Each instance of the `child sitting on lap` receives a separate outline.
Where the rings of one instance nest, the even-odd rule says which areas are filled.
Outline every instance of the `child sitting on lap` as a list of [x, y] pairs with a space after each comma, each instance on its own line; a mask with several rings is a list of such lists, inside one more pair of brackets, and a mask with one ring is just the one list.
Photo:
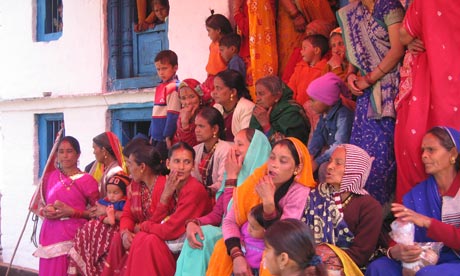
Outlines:
[[100, 219], [104, 224], [115, 225], [116, 220], [115, 211], [122, 211], [126, 201], [126, 188], [130, 182], [130, 178], [123, 173], [119, 172], [113, 176], [107, 181], [106, 186], [107, 194], [105, 198], [98, 200], [98, 203], [107, 207], [105, 216], [101, 216]]

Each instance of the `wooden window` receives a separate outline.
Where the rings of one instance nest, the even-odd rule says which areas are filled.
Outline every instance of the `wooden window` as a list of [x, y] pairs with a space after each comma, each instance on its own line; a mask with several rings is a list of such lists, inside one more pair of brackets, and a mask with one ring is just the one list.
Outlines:
[[134, 26], [136, 22], [136, 1], [130, 0], [108, 0], [108, 40], [109, 48], [108, 81], [107, 85], [109, 91], [134, 88], [156, 87], [159, 81], [154, 64], [154, 58], [158, 52], [169, 48], [167, 33], [168, 31], [168, 23], [160, 24], [156, 25], [155, 28], [142, 32], [134, 32]]
[[62, 0], [37, 0], [37, 41], [50, 41], [59, 39], [62, 35], [63, 27], [63, 7]]
[[36, 119], [38, 127], [38, 133], [39, 155], [39, 176], [41, 176], [49, 156], [50, 152], [52, 148], [57, 134], [63, 125], [64, 119], [63, 113], [55, 113], [51, 114], [40, 114], [36, 115]]
[[111, 112], [111, 128], [112, 132], [116, 134], [120, 141], [123, 146], [128, 142], [135, 136], [139, 134], [145, 134], [148, 138], [148, 132], [150, 125], [151, 116], [152, 112], [153, 102], [148, 103], [134, 104], [133, 103], [114, 105], [109, 107], [109, 111]]

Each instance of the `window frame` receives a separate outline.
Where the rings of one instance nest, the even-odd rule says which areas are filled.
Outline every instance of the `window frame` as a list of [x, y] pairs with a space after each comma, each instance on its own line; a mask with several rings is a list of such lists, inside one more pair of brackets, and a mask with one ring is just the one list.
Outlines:
[[123, 123], [130, 122], [149, 122], [150, 124], [153, 105], [153, 100], [152, 102], [140, 103], [128, 103], [112, 105], [108, 107], [108, 110], [111, 114], [111, 129], [114, 134], [119, 138], [120, 142], [123, 146], [127, 144], [132, 137], [126, 137], [123, 132]]
[[55, 138], [61, 127], [57, 127], [56, 129], [50, 129], [49, 122], [61, 124], [64, 122], [64, 113], [47, 113], [45, 114], [35, 114], [36, 118], [38, 134], [39, 158], [39, 169], [38, 173], [39, 177], [41, 177], [47, 161], [49, 157], [50, 152], [54, 144]]
[[45, 33], [46, 17], [47, 13], [46, 6], [46, 1], [48, 0], [37, 0], [37, 41], [42, 42], [46, 42], [58, 40], [62, 35], [62, 31], [58, 32], [50, 33]]

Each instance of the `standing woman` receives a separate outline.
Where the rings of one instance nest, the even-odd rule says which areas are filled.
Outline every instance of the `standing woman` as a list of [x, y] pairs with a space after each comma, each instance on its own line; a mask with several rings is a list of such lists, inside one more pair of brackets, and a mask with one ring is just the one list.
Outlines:
[[194, 170], [192, 171], [192, 175], [204, 185], [208, 191], [210, 198], [214, 200], [216, 192], [220, 189], [225, 169], [225, 163], [227, 155], [231, 148], [231, 145], [225, 141], [224, 120], [222, 116], [218, 110], [212, 107], [205, 107], [198, 113], [195, 119], [196, 126], [195, 131], [196, 137], [199, 144], [194, 147], [196, 153]]
[[221, 112], [224, 118], [226, 141], [232, 141], [238, 132], [243, 129], [248, 127], [254, 106], [250, 96], [243, 77], [238, 71], [228, 69], [230, 70], [221, 71], [214, 77], [214, 89], [212, 92], [212, 96], [216, 104], [213, 106]]
[[[362, 0], [351, 3], [338, 11], [339, 23], [342, 29], [349, 65], [347, 81], [352, 93], [358, 97], [356, 107], [355, 118], [349, 143], [359, 146], [375, 158], [366, 187], [367, 191], [382, 204], [388, 203], [395, 188], [396, 168], [394, 148], [394, 136], [395, 118], [394, 99], [398, 92], [399, 76], [399, 65], [404, 53], [404, 48], [399, 39], [399, 28], [404, 16], [404, 11], [399, 0]], [[356, 74], [359, 69], [360, 75]]]
[[233, 203], [222, 223], [223, 238], [217, 242], [210, 260], [207, 275], [212, 276], [217, 275], [221, 276], [230, 275], [250, 275], [251, 271], [242, 251], [241, 236], [240, 228], [246, 223], [249, 211], [255, 206], [262, 203], [264, 214], [264, 225], [268, 226], [276, 221], [281, 215], [281, 219], [288, 218], [300, 219], [305, 205], [305, 199], [309, 196], [310, 188], [314, 188], [316, 184], [313, 178], [309, 152], [303, 143], [297, 139], [291, 137], [279, 141], [275, 143], [266, 164], [258, 168], [238, 187], [233, 192]]
[[179, 142], [185, 142], [193, 147], [198, 143], [195, 136], [195, 117], [198, 112], [203, 105], [203, 92], [198, 81], [194, 79], [184, 79], [179, 85], [179, 97], [181, 104], [181, 108], [177, 122], [176, 131], [174, 135], [172, 145], [173, 145]]
[[44, 176], [44, 182], [43, 193], [45, 197], [46, 206], [40, 209], [40, 215], [44, 218], [40, 233], [40, 244], [33, 256], [40, 257], [39, 270], [39, 275], [67, 275], [68, 262], [68, 253], [73, 244], [73, 239], [78, 228], [82, 226], [89, 217], [89, 211], [86, 211], [86, 207], [95, 203], [99, 196], [97, 183], [92, 176], [81, 171], [78, 167], [78, 161], [81, 152], [79, 143], [74, 137], [66, 136], [59, 142], [57, 154], [57, 159], [58, 169], [55, 170]]

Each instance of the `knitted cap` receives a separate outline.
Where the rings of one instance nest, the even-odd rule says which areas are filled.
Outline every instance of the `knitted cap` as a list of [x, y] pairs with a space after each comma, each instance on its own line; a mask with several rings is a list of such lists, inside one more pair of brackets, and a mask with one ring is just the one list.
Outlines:
[[307, 89], [307, 94], [312, 98], [325, 104], [329, 106], [333, 106], [340, 98], [340, 94], [347, 95], [348, 93], [348, 89], [345, 84], [336, 74], [330, 72], [316, 79], [311, 82]]
[[117, 173], [111, 177], [109, 179], [106, 184], [106, 186], [109, 185], [115, 185], [119, 186], [125, 196], [126, 194], [126, 188], [130, 183], [131, 179], [123, 172], [119, 172]]

